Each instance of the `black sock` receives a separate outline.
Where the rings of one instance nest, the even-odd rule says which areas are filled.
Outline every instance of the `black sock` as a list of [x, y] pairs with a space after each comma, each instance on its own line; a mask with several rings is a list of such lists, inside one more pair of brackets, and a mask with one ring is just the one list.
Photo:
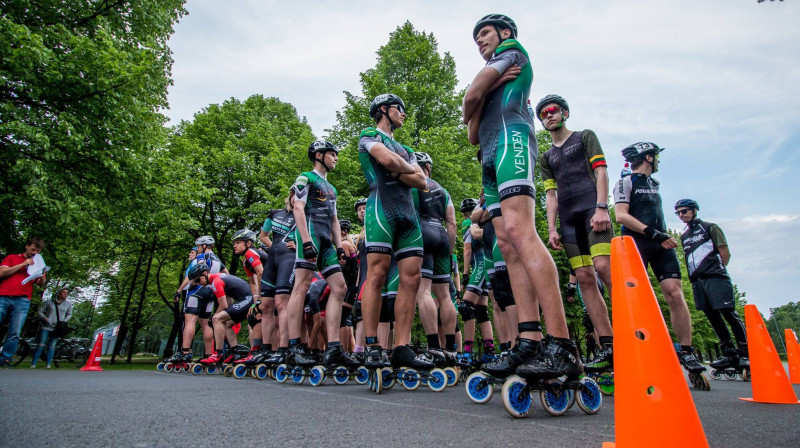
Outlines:
[[449, 335], [445, 335], [445, 341], [446, 349], [450, 351], [454, 351], [457, 347], [455, 336], [455, 334], [447, 334]]
[[289, 346], [291, 347], [296, 346], [300, 344], [300, 338], [289, 339]]
[[613, 336], [600, 336], [599, 339], [599, 343], [604, 346], [611, 345], [613, 345]]
[[428, 334], [426, 336], [428, 347], [428, 349], [436, 349], [440, 348], [439, 338], [438, 334]]
[[331, 341], [333, 342], [328, 342], [327, 347], [328, 348], [334, 347], [341, 346], [341, 342], [339, 341]]

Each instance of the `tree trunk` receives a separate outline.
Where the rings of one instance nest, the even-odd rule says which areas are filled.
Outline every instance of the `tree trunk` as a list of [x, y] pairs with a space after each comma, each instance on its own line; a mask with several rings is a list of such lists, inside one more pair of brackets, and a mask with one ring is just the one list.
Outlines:
[[[175, 343], [177, 337], [179, 349], [183, 347], [183, 317], [182, 308], [179, 301], [172, 309], [173, 313], [173, 323], [167, 342], [164, 353], [165, 358], [173, 355], [175, 353], [172, 349]], [[183, 278], [183, 273], [186, 268], [186, 260], [185, 257], [179, 274], [178, 285], [182, 284]], [[186, 301], [185, 293], [182, 293], [182, 299]]]
[[146, 245], [143, 244], [131, 284], [123, 315], [121, 319], [120, 326], [110, 363], [113, 365], [116, 361], [116, 357], [121, 349], [122, 344], [127, 334], [127, 326], [126, 322], [135, 285], [138, 278], [139, 271], [146, 251]]
[[136, 345], [135, 344], [139, 329], [142, 326], [141, 321], [141, 315], [144, 304], [144, 300], [146, 295], [146, 291], [153, 259], [157, 238], [157, 234], [155, 234], [151, 246], [143, 284], [140, 295], [136, 316], [132, 327], [133, 329], [128, 348], [127, 364], [130, 364], [132, 360], [132, 356], [135, 350]]

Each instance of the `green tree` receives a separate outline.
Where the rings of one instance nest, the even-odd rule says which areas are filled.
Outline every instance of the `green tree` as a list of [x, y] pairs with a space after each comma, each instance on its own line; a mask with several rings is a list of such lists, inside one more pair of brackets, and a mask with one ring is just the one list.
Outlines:
[[0, 22], [0, 127], [0, 208], [4, 210], [0, 223], [7, 230], [0, 238], [0, 248], [19, 245], [25, 234], [43, 235], [51, 242], [66, 243], [104, 231], [106, 218], [115, 215], [140, 179], [135, 156], [152, 149], [162, 131], [164, 117], [158, 111], [167, 106], [166, 95], [170, 80], [172, 60], [166, 43], [175, 23], [185, 12], [182, 0], [116, 2], [71, 0], [58, 2], [2, 1]]
[[369, 116], [369, 104], [375, 96], [384, 93], [393, 93], [405, 100], [407, 116], [403, 127], [396, 131], [396, 139], [416, 150], [428, 152], [434, 160], [433, 177], [450, 192], [455, 203], [468, 196], [476, 196], [480, 188], [480, 167], [474, 157], [476, 149], [468, 143], [465, 129], [460, 119], [460, 105], [464, 93], [456, 91], [455, 61], [449, 53], [440, 54], [437, 41], [432, 33], [418, 32], [410, 22], [406, 22], [389, 35], [389, 41], [378, 49], [376, 66], [360, 74], [361, 90], [360, 96], [344, 91], [346, 103], [342, 111], [337, 112], [337, 123], [326, 131], [329, 139], [343, 149], [337, 169], [331, 176], [333, 185], [348, 185], [347, 190], [340, 189], [340, 204], [347, 204], [339, 210], [342, 216], [357, 222], [352, 203], [369, 193], [357, 156], [357, 144], [360, 131], [375, 124]]
[[771, 314], [769, 319], [764, 321], [766, 325], [777, 351], [785, 355], [786, 351], [785, 340], [785, 329], [790, 329], [795, 331], [795, 333], [800, 334], [800, 302], [790, 302], [784, 305], [774, 308], [770, 308]]
[[283, 207], [289, 189], [298, 174], [311, 168], [306, 149], [315, 139], [307, 122], [299, 117], [294, 107], [277, 99], [254, 95], [244, 101], [229, 99], [220, 105], [212, 104], [195, 115], [193, 121], [183, 121], [173, 129], [168, 150], [169, 155], [182, 163], [201, 184], [193, 194], [192, 201], [185, 204], [188, 212], [196, 224], [186, 230], [194, 238], [204, 234], [212, 235], [217, 242], [216, 252], [234, 274], [237, 268], [237, 257], [227, 257], [231, 252], [230, 236], [239, 228], [259, 229], [270, 209]]

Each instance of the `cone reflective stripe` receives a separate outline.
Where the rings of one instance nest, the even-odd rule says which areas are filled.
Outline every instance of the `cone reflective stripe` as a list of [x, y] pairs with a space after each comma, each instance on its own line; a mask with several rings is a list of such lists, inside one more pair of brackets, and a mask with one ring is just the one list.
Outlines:
[[613, 333], [614, 338], [615, 426], [616, 443], [604, 442], [603, 448], [654, 447], [708, 447], [707, 440], [656, 298], [640, 256], [632, 238], [626, 236], [613, 238], [611, 248]]
[[755, 305], [748, 304], [744, 306], [745, 312], [745, 319], [750, 365], [751, 385], [753, 394], [753, 398], [740, 398], [741, 400], [765, 403], [788, 404], [799, 404], [798, 400], [763, 320]]
[[86, 362], [85, 366], [80, 369], [82, 371], [101, 371], [103, 370], [100, 366], [101, 355], [102, 353], [103, 333], [100, 333], [97, 338], [94, 345], [89, 357]]
[[787, 355], [789, 367], [789, 373], [791, 384], [800, 384], [800, 344], [797, 339], [796, 335], [792, 329], [785, 329], [785, 338], [787, 350]]

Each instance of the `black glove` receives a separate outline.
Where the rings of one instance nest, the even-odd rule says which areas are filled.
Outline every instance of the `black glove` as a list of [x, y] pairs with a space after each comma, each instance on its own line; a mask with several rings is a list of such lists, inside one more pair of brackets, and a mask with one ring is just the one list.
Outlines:
[[469, 283], [469, 276], [467, 275], [462, 275], [461, 279], [462, 291], [466, 290], [467, 286]]
[[304, 243], [303, 244], [303, 255], [304, 259], [309, 260], [318, 258], [317, 257], [318, 253], [312, 242], [306, 242]]
[[671, 237], [665, 233], [653, 228], [649, 226], [644, 229], [644, 234], [655, 241], [661, 243], [669, 239]]
[[339, 260], [343, 263], [346, 262], [347, 257], [345, 252], [343, 248], [339, 247], [338, 249], [337, 247], [337, 256]]

